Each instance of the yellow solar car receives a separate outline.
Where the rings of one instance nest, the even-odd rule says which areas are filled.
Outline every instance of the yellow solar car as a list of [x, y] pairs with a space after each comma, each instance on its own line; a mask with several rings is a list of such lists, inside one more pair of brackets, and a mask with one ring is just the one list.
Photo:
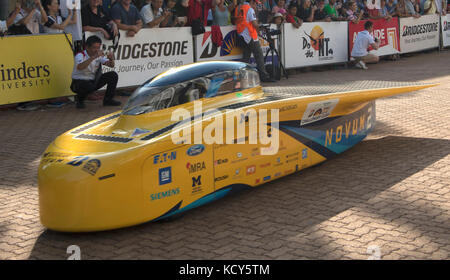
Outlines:
[[238, 62], [202, 62], [171, 69], [149, 80], [136, 90], [122, 110], [81, 125], [57, 137], [44, 152], [38, 171], [40, 214], [42, 225], [53, 230], [75, 232], [108, 230], [163, 219], [215, 200], [242, 188], [252, 188], [322, 162], [345, 151], [364, 139], [375, 126], [375, 99], [420, 89], [430, 85], [419, 85], [306, 95], [265, 93], [260, 85], [257, 71], [247, 64]]

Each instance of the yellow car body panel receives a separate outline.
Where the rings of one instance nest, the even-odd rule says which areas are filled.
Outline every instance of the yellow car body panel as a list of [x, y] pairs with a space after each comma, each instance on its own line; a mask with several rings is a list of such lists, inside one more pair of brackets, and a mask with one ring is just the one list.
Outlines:
[[[157, 111], [135, 115], [127, 115], [119, 111], [86, 123], [59, 136], [49, 146], [43, 154], [38, 173], [40, 214], [42, 225], [53, 230], [74, 232], [89, 231], [98, 231], [125, 227], [168, 217], [220, 198], [240, 188], [257, 186], [319, 163], [346, 150], [362, 140], [373, 128], [375, 121], [375, 99], [421, 89], [432, 85], [415, 85], [403, 87], [362, 90], [358, 91], [277, 99], [266, 99], [261, 87], [257, 86], [218, 96], [200, 99]], [[203, 144], [175, 143], [171, 139], [175, 123], [187, 128], [194, 133], [194, 122], [181, 123], [171, 119], [172, 112], [180, 107], [194, 114], [196, 101], [202, 101], [203, 111], [217, 109], [210, 120], [202, 120], [200, 128], [204, 129], [221, 114], [224, 130], [219, 133], [226, 135], [228, 112], [235, 110], [279, 109], [279, 148], [275, 155], [261, 155], [260, 150], [263, 144], [250, 144], [248, 138], [234, 140], [243, 140], [245, 144], [229, 144], [223, 143]], [[317, 120], [307, 116], [309, 110], [327, 109], [328, 103], [332, 104], [329, 114]], [[252, 133], [246, 118], [246, 136]]]

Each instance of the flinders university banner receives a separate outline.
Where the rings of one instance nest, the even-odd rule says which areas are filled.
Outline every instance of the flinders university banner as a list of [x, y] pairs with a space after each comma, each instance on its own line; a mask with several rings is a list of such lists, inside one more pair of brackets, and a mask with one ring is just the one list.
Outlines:
[[73, 69], [73, 53], [64, 34], [57, 34], [53, 35], [17, 36], [0, 37], [0, 105], [35, 100], [46, 99], [64, 96], [73, 95], [70, 89], [71, 77], [71, 73]]

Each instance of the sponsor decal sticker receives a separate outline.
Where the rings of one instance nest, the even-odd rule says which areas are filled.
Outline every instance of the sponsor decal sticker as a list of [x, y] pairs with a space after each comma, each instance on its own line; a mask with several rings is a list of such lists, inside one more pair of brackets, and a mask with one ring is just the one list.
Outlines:
[[171, 167], [166, 167], [164, 168], [160, 168], [159, 171], [159, 185], [161, 185], [168, 184], [172, 182], [172, 178]]
[[150, 201], [152, 201], [162, 199], [167, 197], [171, 197], [172, 196], [177, 195], [180, 193], [180, 189], [178, 188], [174, 188], [176, 189], [170, 189], [166, 191], [155, 193], [150, 195]]
[[247, 169], [246, 174], [249, 175], [254, 174], [256, 171], [256, 166], [254, 165], [250, 165], [252, 166], [248, 166]]
[[333, 100], [329, 100], [309, 103], [303, 115], [300, 125], [304, 125], [324, 119], [328, 117], [331, 113], [340, 100], [338, 99], [331, 99]]
[[200, 193], [202, 192], [202, 188], [201, 175], [200, 175], [196, 177], [192, 177], [192, 195], [195, 194]]
[[197, 144], [190, 147], [187, 151], [187, 155], [191, 156], [195, 156], [200, 154], [205, 150], [205, 146], [201, 144]]
[[101, 164], [100, 160], [96, 159], [91, 159], [83, 166], [82, 170], [92, 175], [95, 175], [100, 167], [101, 165]]
[[224, 158], [226, 159], [221, 159], [215, 160], [214, 164], [217, 165], [223, 164], [228, 162], [228, 159]]
[[218, 182], [226, 179], [230, 176], [227, 175], [226, 175], [219, 177], [215, 178], [215, 180], [213, 181]]
[[304, 148], [302, 151], [302, 159], [306, 159], [308, 157], [308, 153], [307, 148]]
[[168, 153], [170, 152], [159, 154], [154, 156], [153, 161], [154, 164], [163, 163], [177, 159], [176, 158], [176, 151], [175, 151]]
[[191, 173], [195, 173], [203, 170], [206, 169], [206, 165], [204, 161], [200, 162], [194, 163], [193, 164], [189, 163], [187, 163], [186, 167], [189, 171], [190, 175]]

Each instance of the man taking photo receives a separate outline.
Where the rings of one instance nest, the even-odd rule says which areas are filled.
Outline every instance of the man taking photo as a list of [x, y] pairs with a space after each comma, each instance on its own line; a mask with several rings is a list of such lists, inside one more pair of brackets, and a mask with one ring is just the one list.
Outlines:
[[355, 62], [355, 66], [367, 70], [368, 68], [365, 63], [376, 63], [379, 61], [379, 57], [376, 55], [368, 52], [368, 48], [371, 47], [376, 51], [379, 47], [379, 43], [378, 39], [374, 39], [371, 34], [373, 31], [373, 23], [370, 21], [366, 21], [364, 25], [365, 30], [358, 33], [356, 38], [354, 42], [353, 48], [351, 54], [351, 60]]
[[271, 82], [273, 81], [269, 76], [265, 69], [264, 59], [261, 47], [259, 42], [258, 35], [258, 23], [255, 12], [257, 4], [261, 4], [259, 0], [249, 0], [249, 2], [245, 2], [237, 6], [235, 10], [235, 22], [238, 35], [239, 34], [238, 39], [243, 50], [243, 57], [242, 62], [249, 63], [252, 52], [256, 61], [258, 71], [260, 75], [261, 81], [266, 82]]
[[86, 41], [86, 50], [76, 55], [75, 58], [74, 69], [72, 75], [72, 79], [71, 90], [77, 94], [76, 108], [85, 108], [84, 101], [87, 95], [107, 85], [105, 96], [103, 102], [103, 106], [120, 106], [122, 103], [113, 99], [118, 80], [118, 74], [114, 71], [109, 72], [102, 74], [101, 65], [105, 65], [109, 67], [115, 67], [113, 52], [108, 53], [106, 57], [101, 49], [102, 40], [98, 36], [92, 35]]

